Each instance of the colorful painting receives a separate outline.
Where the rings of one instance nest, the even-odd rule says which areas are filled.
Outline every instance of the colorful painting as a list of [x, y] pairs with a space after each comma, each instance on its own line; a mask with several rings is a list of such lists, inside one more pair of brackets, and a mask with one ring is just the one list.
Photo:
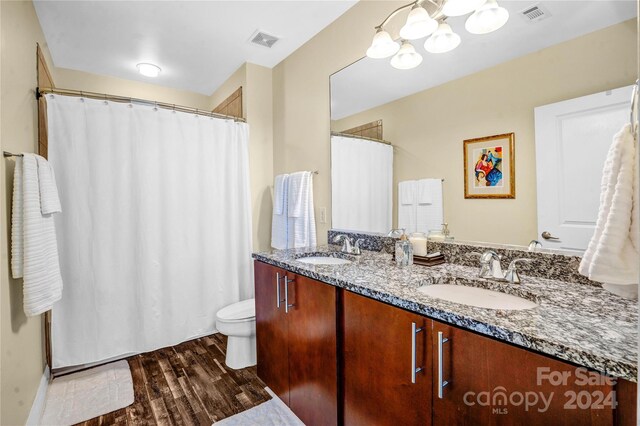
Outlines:
[[466, 140], [464, 141], [465, 181], [465, 198], [515, 198], [515, 192], [514, 147], [514, 133], [505, 134]]
[[474, 166], [475, 175], [474, 186], [478, 187], [497, 186], [503, 186], [502, 171], [502, 156], [503, 146], [494, 146], [496, 147], [484, 148], [474, 150], [474, 156], [476, 159], [475, 168]]

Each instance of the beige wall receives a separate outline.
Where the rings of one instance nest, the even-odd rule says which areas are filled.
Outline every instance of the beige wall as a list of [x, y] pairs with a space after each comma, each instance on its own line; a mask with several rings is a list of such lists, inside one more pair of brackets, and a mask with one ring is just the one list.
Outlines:
[[[443, 177], [445, 219], [457, 239], [527, 245], [537, 234], [535, 141], [533, 108], [539, 106], [632, 84], [636, 78], [637, 51], [635, 19], [623, 23], [586, 35], [468, 76], [337, 121], [332, 124], [333, 130], [342, 130], [378, 119], [383, 119], [384, 137], [394, 144], [394, 182], [430, 177]], [[464, 199], [462, 140], [467, 139], [515, 131], [516, 185], [516, 199], [486, 200]], [[491, 233], [477, 224], [495, 224]], [[394, 197], [394, 223], [396, 223], [397, 197]]]
[[249, 152], [253, 217], [253, 244], [254, 250], [262, 251], [270, 249], [272, 206], [273, 158], [273, 107], [272, 84], [272, 70], [255, 64], [246, 63], [246, 84], [243, 96], [243, 108], [246, 108], [246, 115], [247, 121], [250, 126], [250, 148]]
[[[9, 267], [9, 222], [14, 160], [2, 159], [1, 189], [1, 240], [0, 339], [0, 407], [0, 425], [21, 425], [26, 421], [43, 373], [44, 367], [42, 321], [40, 316], [29, 318], [25, 317], [22, 305], [22, 281], [11, 279]], [[35, 152], [37, 148], [37, 106], [34, 90], [36, 86], [36, 41], [44, 46], [44, 38], [31, 2], [20, 1], [16, 2], [2, 1], [0, 5], [1, 26], [0, 107], [0, 142], [3, 150], [14, 152]]]
[[129, 80], [62, 68], [53, 68], [52, 73], [57, 88], [85, 91], [143, 99], [208, 110], [211, 97], [200, 94], [138, 81]]
[[[331, 197], [330, 154], [330, 120], [329, 75], [362, 57], [370, 43], [374, 32], [374, 26], [379, 24], [382, 18], [403, 3], [369, 0], [362, 0], [273, 69], [274, 125], [274, 174], [304, 170], [318, 170], [319, 174], [314, 178], [314, 199], [316, 211], [318, 243], [326, 243], [326, 232], [330, 227]], [[320, 223], [319, 210], [324, 206], [327, 212], [327, 223]]]

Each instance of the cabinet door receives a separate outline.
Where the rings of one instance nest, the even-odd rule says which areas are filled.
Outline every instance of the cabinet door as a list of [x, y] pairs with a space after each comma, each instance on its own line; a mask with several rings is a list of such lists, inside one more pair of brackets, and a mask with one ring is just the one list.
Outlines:
[[[423, 317], [350, 292], [344, 291], [344, 411], [345, 425], [399, 425], [406, 426], [431, 424], [431, 380], [430, 321]], [[413, 376], [414, 363], [416, 368], [424, 368]], [[413, 324], [419, 330], [414, 335]]]
[[[337, 288], [302, 276], [296, 275], [293, 282], [288, 282], [287, 300], [291, 306], [288, 310], [289, 350], [290, 408], [306, 425], [328, 426], [337, 424], [338, 420], [336, 303]], [[287, 279], [292, 279], [290, 272]]]
[[[257, 374], [285, 403], [289, 405], [288, 336], [287, 319], [285, 315], [283, 302], [284, 296], [282, 292], [285, 271], [267, 264], [258, 261], [254, 262], [255, 278], [256, 324], [257, 356]], [[278, 304], [278, 294], [282, 295], [281, 300]]]
[[[434, 321], [433, 342], [433, 425], [611, 425], [613, 421], [613, 411], [606, 398], [615, 398], [615, 394], [611, 394], [613, 387], [604, 377], [592, 372], [590, 377], [585, 368], [577, 371], [575, 366], [467, 331]], [[583, 383], [582, 376], [603, 382], [599, 385]], [[441, 382], [447, 381], [447, 385], [441, 388]], [[442, 360], [442, 376], [439, 367]], [[603, 407], [595, 409], [598, 404]]]

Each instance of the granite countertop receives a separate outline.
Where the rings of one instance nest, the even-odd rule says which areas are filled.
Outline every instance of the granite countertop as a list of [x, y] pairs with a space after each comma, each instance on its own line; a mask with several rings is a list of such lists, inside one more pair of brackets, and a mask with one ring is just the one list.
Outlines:
[[[416, 265], [405, 268], [396, 267], [390, 254], [368, 251], [359, 256], [343, 255], [336, 246], [322, 246], [314, 248], [277, 250], [252, 254], [255, 259], [392, 305], [571, 362], [617, 377], [637, 382], [638, 315], [636, 302], [616, 296], [599, 287], [521, 275], [522, 284], [513, 284], [478, 278], [478, 268], [451, 264], [428, 267]], [[533, 309], [518, 311], [496, 310], [468, 306], [430, 297], [417, 290], [420, 286], [443, 282], [493, 289], [520, 296], [537, 302], [539, 306]], [[315, 254], [349, 258], [353, 263], [345, 265], [313, 265], [300, 262], [295, 259]]]

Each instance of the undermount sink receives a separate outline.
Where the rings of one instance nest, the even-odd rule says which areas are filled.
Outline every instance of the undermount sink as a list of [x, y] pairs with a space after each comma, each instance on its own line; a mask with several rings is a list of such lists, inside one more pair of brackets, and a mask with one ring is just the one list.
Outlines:
[[298, 261], [304, 263], [315, 265], [344, 265], [353, 263], [349, 260], [336, 257], [322, 256], [310, 256], [308, 257], [304, 257], [296, 259]]
[[476, 307], [501, 310], [525, 310], [534, 308], [538, 306], [535, 302], [516, 296], [482, 288], [461, 285], [443, 284], [434, 284], [421, 287], [418, 290], [428, 296], [452, 302]]

